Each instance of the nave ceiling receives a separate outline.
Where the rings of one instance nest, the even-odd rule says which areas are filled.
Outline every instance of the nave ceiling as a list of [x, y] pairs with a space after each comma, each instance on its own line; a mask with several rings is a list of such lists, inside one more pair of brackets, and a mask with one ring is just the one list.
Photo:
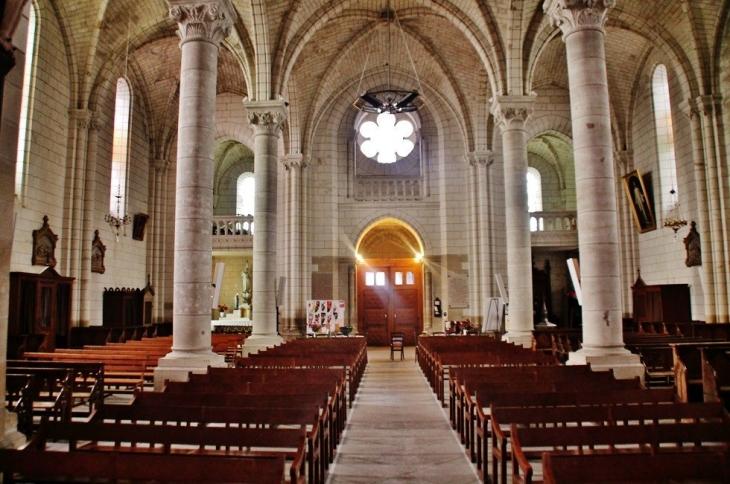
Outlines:
[[[254, 100], [281, 97], [293, 104], [286, 151], [306, 152], [319, 123], [330, 111], [346, 112], [361, 83], [361, 91], [386, 86], [388, 53], [386, 12], [388, 0], [353, 0], [336, 2], [321, 0], [230, 0], [239, 17], [219, 56], [218, 91]], [[568, 88], [565, 48], [559, 30], [550, 24], [541, 0], [456, 1], [390, 0], [390, 7], [397, 14], [427, 100], [441, 107], [438, 111], [425, 109], [432, 116], [450, 116], [461, 131], [467, 151], [488, 148], [487, 129], [488, 100], [495, 95], [525, 93]], [[93, 108], [101, 89], [122, 73], [129, 36], [129, 72], [137, 94], [141, 95], [147, 108], [146, 120], [159, 155], [168, 150], [176, 122], [180, 61], [176, 24], [170, 19], [168, 3], [161, 0], [40, 0], [40, 5], [52, 8], [66, 39], [75, 106]], [[712, 90], [715, 75], [712, 70], [727, 8], [714, 1], [675, 1], [617, 1], [607, 23], [606, 53], [615, 131], [630, 130], [632, 100], [649, 55], [656, 50], [666, 57], [690, 97]], [[401, 32], [391, 23], [391, 80], [393, 87], [412, 89], [418, 87]], [[628, 135], [616, 132], [617, 143]]]

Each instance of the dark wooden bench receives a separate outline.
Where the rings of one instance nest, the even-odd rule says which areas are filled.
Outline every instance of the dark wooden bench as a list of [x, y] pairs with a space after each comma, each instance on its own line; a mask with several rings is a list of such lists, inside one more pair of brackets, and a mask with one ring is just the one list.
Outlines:
[[487, 466], [489, 450], [489, 438], [491, 434], [491, 419], [490, 408], [495, 407], [523, 407], [536, 408], [545, 407], [605, 405], [616, 404], [639, 404], [671, 402], [676, 402], [675, 389], [654, 389], [650, 390], [636, 389], [621, 389], [623, 390], [540, 392], [529, 392], [521, 391], [509, 393], [489, 393], [481, 394], [477, 391], [476, 400], [475, 441], [477, 454], [482, 454], [482, 470], [486, 480], [488, 473]]
[[544, 484], [565, 484], [654, 483], [660, 482], [717, 484], [730, 482], [730, 464], [726, 455], [718, 452], [663, 452], [658, 454], [638, 453], [616, 454], [597, 454], [579, 455], [544, 453], [542, 459]]
[[227, 456], [138, 453], [114, 452], [63, 452], [36, 450], [14, 450], [0, 449], [0, 468], [4, 483], [21, 482], [25, 483], [82, 482], [81, 479], [105, 479], [111, 482], [124, 479], [163, 482], [216, 483], [231, 483], [282, 484], [285, 480], [285, 456]]
[[256, 407], [226, 407], [204, 406], [190, 407], [172, 406], [168, 407], [137, 405], [105, 405], [96, 410], [90, 417], [90, 422], [129, 423], [142, 425], [181, 426], [241, 427], [246, 428], [275, 428], [279, 426], [294, 426], [306, 431], [307, 443], [307, 455], [308, 483], [318, 483], [323, 481], [323, 467], [322, 456], [327, 454], [320, 449], [326, 444], [321, 438], [318, 406]]
[[48, 443], [55, 442], [54, 446], [58, 447], [58, 442], [68, 442], [68, 451], [161, 453], [166, 454], [206, 454], [227, 456], [254, 455], [283, 455], [291, 464], [289, 470], [291, 484], [304, 483], [306, 456], [305, 435], [302, 429], [269, 428], [265, 429], [257, 428], [190, 426], [165, 426], [88, 422], [84, 423], [72, 422], [51, 422], [45, 421], [26, 445], [26, 449], [47, 450]]
[[72, 411], [74, 415], [89, 415], [95, 407], [103, 403], [104, 395], [104, 369], [103, 364], [99, 362], [45, 361], [17, 360], [8, 360], [7, 365], [7, 374], [18, 373], [26, 373], [31, 374], [48, 370], [68, 371], [72, 371], [71, 400]]
[[[514, 424], [523, 427], [556, 427], [594, 425], [639, 425], [669, 423], [730, 422], [730, 417], [719, 403], [661, 403], [657, 404], [574, 406], [526, 408], [520, 407], [491, 407], [492, 442], [492, 478], [494, 483], [500, 479], [502, 483], [506, 483], [507, 460], [511, 460], [509, 448], [510, 425]], [[486, 451], [483, 455], [486, 460]]]
[[730, 423], [702, 423], [613, 426], [596, 426], [533, 428], [519, 427], [513, 423], [510, 428], [512, 443], [512, 471], [514, 484], [540, 482], [534, 480], [534, 472], [531, 461], [540, 461], [544, 452], [572, 453], [585, 454], [593, 453], [634, 452], [657, 453], [684, 450], [702, 451], [707, 450], [721, 452], [725, 451], [730, 440]]
[[723, 349], [701, 348], [703, 395], [704, 402], [713, 402], [711, 401], [723, 402], [726, 409], [730, 411], [730, 350]]

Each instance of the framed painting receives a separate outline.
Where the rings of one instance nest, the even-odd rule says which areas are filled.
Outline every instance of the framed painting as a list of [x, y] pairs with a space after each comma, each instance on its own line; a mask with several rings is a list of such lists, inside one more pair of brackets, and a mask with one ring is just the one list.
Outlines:
[[630, 208], [632, 212], [635, 222], [640, 233], [651, 231], [656, 229], [656, 219], [652, 208], [652, 204], [647, 191], [642, 175], [637, 169], [623, 176], [623, 183], [628, 199]]

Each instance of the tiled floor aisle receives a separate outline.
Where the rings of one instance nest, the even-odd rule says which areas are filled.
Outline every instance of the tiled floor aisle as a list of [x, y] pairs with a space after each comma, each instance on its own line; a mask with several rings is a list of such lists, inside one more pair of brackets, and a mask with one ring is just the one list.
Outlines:
[[414, 359], [413, 347], [408, 347], [405, 361], [389, 361], [389, 348], [368, 348], [369, 365], [353, 407], [337, 456], [328, 478], [329, 484], [414, 482], [421, 483], [479, 483], [474, 466], [470, 463], [449, 424], [447, 415], [441, 408]]

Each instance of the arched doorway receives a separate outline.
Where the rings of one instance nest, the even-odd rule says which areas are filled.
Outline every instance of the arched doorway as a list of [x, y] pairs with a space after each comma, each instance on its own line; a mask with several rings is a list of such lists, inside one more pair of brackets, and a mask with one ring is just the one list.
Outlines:
[[423, 247], [415, 232], [401, 221], [394, 219], [383, 219], [366, 230], [358, 243], [357, 290], [358, 324], [359, 331], [366, 334], [369, 345], [389, 345], [391, 332], [405, 332], [406, 344], [415, 344], [415, 333], [423, 331]]

